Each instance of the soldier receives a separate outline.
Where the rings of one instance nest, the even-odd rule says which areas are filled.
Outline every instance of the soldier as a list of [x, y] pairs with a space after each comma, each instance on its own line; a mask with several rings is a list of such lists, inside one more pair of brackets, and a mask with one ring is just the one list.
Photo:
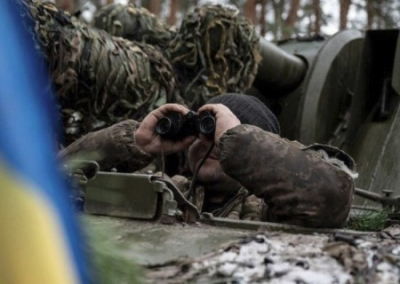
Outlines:
[[149, 164], [157, 155], [180, 152], [188, 149], [188, 165], [194, 173], [213, 141], [216, 145], [196, 175], [198, 186], [190, 189], [188, 179], [181, 176], [175, 176], [171, 178], [202, 212], [210, 212], [219, 217], [236, 218], [279, 222], [316, 227], [343, 227], [347, 221], [354, 190], [354, 162], [348, 155], [338, 149], [324, 145], [314, 145], [306, 147], [295, 141], [289, 141], [280, 137], [277, 119], [263, 103], [254, 97], [237, 94], [225, 94], [212, 99], [198, 110], [198, 114], [208, 110], [215, 115], [216, 123], [215, 135], [212, 142], [202, 135], [198, 137], [190, 136], [178, 141], [162, 139], [156, 132], [156, 125], [159, 119], [171, 112], [178, 112], [184, 115], [190, 111], [180, 104], [167, 104], [149, 113], [141, 123], [131, 120], [127, 120], [105, 129], [86, 135], [69, 146], [60, 153], [60, 157], [71, 157], [77, 154], [100, 149], [104, 154], [95, 158], [103, 170], [116, 167], [125, 171], [139, 170]]
[[175, 32], [144, 8], [133, 5], [110, 4], [100, 9], [96, 15], [94, 23], [97, 28], [93, 28], [58, 8], [52, 3], [35, 0], [18, 0], [22, 15], [35, 23], [29, 31], [34, 35], [40, 52], [46, 59], [56, 92], [56, 98], [60, 108], [60, 119], [63, 123], [64, 137], [63, 146], [68, 145], [86, 133], [101, 129], [126, 119], [141, 120], [150, 111], [166, 103], [186, 104], [190, 108], [197, 108], [213, 97], [226, 92], [242, 92], [252, 86], [261, 58], [260, 54], [259, 38], [252, 24], [235, 9], [218, 5], [207, 5], [198, 7], [186, 15], [179, 30]]

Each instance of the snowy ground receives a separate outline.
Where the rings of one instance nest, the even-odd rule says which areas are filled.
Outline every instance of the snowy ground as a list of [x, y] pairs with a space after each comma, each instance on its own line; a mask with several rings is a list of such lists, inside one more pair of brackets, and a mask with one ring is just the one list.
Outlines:
[[156, 282], [161, 281], [165, 283], [302, 283], [312, 284], [349, 283], [400, 283], [400, 243], [397, 239], [400, 235], [400, 228], [391, 228], [375, 235], [357, 236], [348, 234], [326, 235], [311, 235], [291, 234], [279, 232], [267, 232], [232, 243], [212, 253], [192, 259], [181, 260], [171, 264], [151, 269], [149, 273], [149, 280]]

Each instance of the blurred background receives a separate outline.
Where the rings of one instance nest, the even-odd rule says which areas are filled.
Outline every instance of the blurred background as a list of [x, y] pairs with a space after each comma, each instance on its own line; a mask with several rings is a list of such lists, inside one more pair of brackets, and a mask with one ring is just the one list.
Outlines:
[[316, 34], [331, 35], [341, 30], [350, 28], [361, 29], [387, 29], [400, 27], [400, 0], [394, 0], [216, 0], [212, 1], [198, 0], [51, 0], [58, 6], [71, 13], [78, 10], [82, 12], [80, 16], [85, 22], [91, 22], [95, 11], [105, 5], [113, 3], [132, 3], [146, 8], [171, 26], [179, 26], [180, 22], [186, 13], [195, 6], [211, 3], [237, 6], [242, 13], [251, 20], [256, 27], [258, 33], [269, 40], [277, 41], [296, 36], [303, 37], [308, 37]]

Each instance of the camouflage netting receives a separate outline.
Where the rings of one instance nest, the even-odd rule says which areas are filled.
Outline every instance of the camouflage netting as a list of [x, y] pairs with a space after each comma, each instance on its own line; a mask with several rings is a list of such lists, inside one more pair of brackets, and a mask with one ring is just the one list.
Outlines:
[[167, 102], [175, 102], [182, 103], [181, 94], [187, 106], [195, 110], [210, 98], [226, 92], [243, 92], [250, 87], [256, 74], [259, 60], [259, 39], [251, 23], [239, 14], [238, 10], [226, 7], [209, 5], [197, 8], [186, 16], [178, 32], [174, 34], [154, 16], [144, 9], [129, 5], [109, 5], [100, 10], [96, 17], [96, 25], [103, 28], [116, 35], [131, 37], [134, 41], [112, 36], [104, 31], [88, 26], [70, 15], [60, 10], [53, 3], [41, 3], [34, 0], [16, 0], [21, 2], [30, 16], [35, 22], [35, 29], [44, 55], [47, 59], [53, 81], [57, 89], [58, 98], [64, 121], [64, 128], [68, 144], [87, 132], [102, 128], [127, 118], [142, 119], [146, 113]]
[[163, 23], [153, 14], [146, 9], [132, 4], [125, 5], [119, 4], [111, 4], [103, 7], [96, 12], [93, 23], [95, 27], [106, 31], [112, 35], [122, 37], [130, 40], [137, 41], [154, 45], [164, 49], [174, 36], [174, 34], [167, 25]]
[[186, 102], [191, 108], [196, 109], [209, 99], [225, 92], [243, 92], [251, 86], [254, 80], [261, 57], [259, 53], [259, 39], [252, 24], [245, 18], [239, 15], [239, 10], [219, 5], [205, 5], [197, 8], [185, 17], [177, 34], [168, 46], [167, 55], [174, 67], [180, 91]]
[[257, 71], [258, 63], [260, 59], [258, 43], [259, 39], [255, 32], [253, 25], [240, 15], [237, 9], [225, 6], [215, 5], [208, 5], [197, 8], [186, 16], [177, 34], [172, 32], [152, 14], [148, 10], [132, 5], [110, 4], [99, 10], [95, 17], [94, 25], [109, 32], [109, 33], [129, 39], [153, 44], [165, 51], [167, 45], [166, 56], [174, 64], [175, 76], [178, 80], [180, 92], [189, 107], [196, 109], [210, 98], [225, 92], [242, 92], [249, 88], [253, 82]]
[[98, 129], [128, 118], [141, 119], [151, 110], [167, 102], [181, 101], [174, 94], [175, 81], [173, 75], [173, 70], [168, 60], [155, 47], [141, 43], [136, 43], [120, 38], [113, 38], [106, 32], [92, 28], [76, 20], [66, 13], [58, 9], [54, 4], [31, 1], [24, 1], [25, 5], [36, 24], [35, 29], [44, 54], [47, 59], [52, 77], [57, 89], [58, 99], [62, 109], [65, 133], [68, 144], [83, 134], [93, 130]]

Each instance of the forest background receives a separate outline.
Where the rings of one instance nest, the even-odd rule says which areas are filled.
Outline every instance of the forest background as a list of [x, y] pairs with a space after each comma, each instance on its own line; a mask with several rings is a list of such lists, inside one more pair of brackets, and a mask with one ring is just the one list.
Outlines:
[[352, 28], [363, 30], [368, 29], [379, 29], [400, 28], [400, 0], [212, 0], [92, 0], [52, 0], [61, 8], [71, 13], [81, 10], [80, 17], [87, 22], [91, 22], [95, 11], [105, 5], [113, 3], [120, 3], [125, 4], [129, 2], [146, 8], [172, 27], [178, 26], [186, 13], [196, 6], [211, 3], [215, 4], [234, 5], [254, 24], [258, 33], [267, 39], [273, 41], [283, 40], [292, 37], [310, 37], [314, 35], [332, 35], [340, 30]]

